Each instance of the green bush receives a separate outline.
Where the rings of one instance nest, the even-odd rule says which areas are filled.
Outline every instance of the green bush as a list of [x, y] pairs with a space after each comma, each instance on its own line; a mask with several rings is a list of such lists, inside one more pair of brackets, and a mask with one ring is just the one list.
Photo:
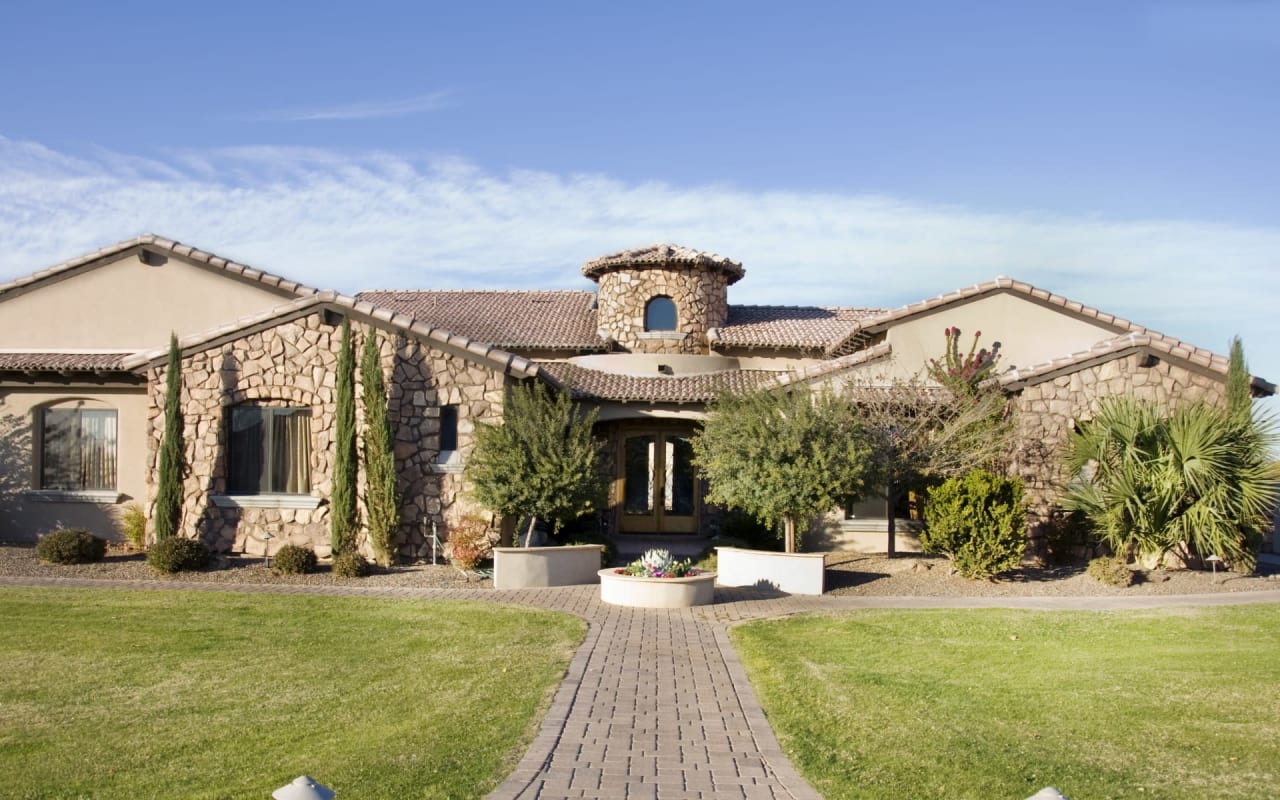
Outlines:
[[360, 553], [353, 551], [344, 552], [333, 557], [332, 572], [335, 576], [346, 578], [355, 578], [364, 577], [370, 574], [371, 570], [370, 564]]
[[40, 560], [55, 564], [73, 564], [97, 562], [104, 560], [107, 541], [81, 529], [59, 529], [41, 537], [36, 546], [36, 554]]
[[292, 544], [286, 544], [279, 549], [271, 559], [271, 571], [278, 575], [293, 575], [311, 573], [317, 568], [317, 558], [315, 552], [309, 548]]
[[117, 524], [118, 531], [128, 544], [135, 550], [145, 550], [146, 538], [146, 528], [147, 520], [142, 506], [137, 503], [130, 503], [124, 506]]
[[1089, 576], [1105, 584], [1120, 588], [1126, 588], [1133, 584], [1135, 575], [1122, 558], [1111, 556], [1105, 556], [1091, 560], [1088, 565], [1087, 572]]
[[209, 558], [208, 548], [198, 540], [175, 537], [156, 542], [147, 553], [147, 562], [155, 571], [166, 574], [202, 569], [207, 565]]
[[925, 509], [926, 528], [920, 533], [924, 552], [947, 554], [960, 574], [969, 579], [988, 578], [1018, 567], [1024, 552], [1026, 543], [1026, 512], [1021, 481], [999, 477], [985, 470], [975, 470], [962, 477], [949, 479], [929, 493]]

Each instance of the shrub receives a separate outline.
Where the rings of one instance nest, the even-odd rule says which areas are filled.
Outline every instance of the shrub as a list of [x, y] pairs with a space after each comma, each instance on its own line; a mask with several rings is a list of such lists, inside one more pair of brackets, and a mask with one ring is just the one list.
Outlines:
[[166, 574], [172, 574], [179, 571], [198, 570], [206, 566], [209, 559], [209, 549], [199, 540], [175, 537], [156, 542], [147, 553], [147, 562], [155, 571]]
[[783, 547], [782, 539], [771, 527], [744, 511], [733, 509], [725, 513], [720, 526], [720, 543], [730, 539], [741, 542], [740, 546], [746, 549], [753, 549], [769, 551], [781, 551]]
[[999, 477], [985, 470], [975, 470], [960, 478], [948, 479], [930, 493], [925, 510], [926, 527], [920, 535], [924, 552], [946, 554], [965, 578], [988, 578], [1018, 567], [1026, 546], [1026, 513], [1021, 482]]
[[450, 558], [454, 565], [464, 570], [474, 569], [482, 560], [491, 556], [491, 544], [488, 521], [475, 515], [462, 518], [451, 530], [449, 537]]
[[345, 578], [356, 578], [368, 576], [371, 570], [369, 562], [359, 553], [354, 551], [350, 551], [333, 556], [332, 573], [337, 576]]
[[138, 503], [130, 503], [124, 507], [117, 524], [118, 531], [132, 549], [139, 550], [145, 549], [146, 539], [146, 517], [143, 509]]
[[59, 529], [40, 538], [36, 547], [37, 557], [43, 561], [56, 564], [72, 564], [98, 562], [104, 560], [107, 541], [81, 529]]
[[1105, 556], [1093, 559], [1088, 563], [1087, 572], [1089, 576], [1105, 584], [1120, 588], [1130, 587], [1134, 581], [1134, 573], [1127, 565], [1123, 558], [1112, 556]]
[[310, 573], [314, 571], [317, 565], [317, 557], [313, 550], [307, 547], [291, 544], [286, 544], [278, 550], [271, 560], [271, 571], [278, 575], [293, 575]]

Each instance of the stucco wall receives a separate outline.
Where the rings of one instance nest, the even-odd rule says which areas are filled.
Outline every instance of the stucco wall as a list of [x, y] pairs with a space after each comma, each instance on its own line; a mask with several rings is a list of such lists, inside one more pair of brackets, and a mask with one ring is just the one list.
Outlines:
[[[144, 387], [107, 388], [99, 385], [37, 388], [9, 388], [0, 393], [0, 541], [33, 542], [39, 534], [61, 527], [80, 527], [107, 538], [120, 539], [114, 526], [122, 506], [130, 502], [145, 502], [147, 453], [147, 397]], [[39, 424], [39, 410], [47, 405], [73, 406], [81, 403], [91, 408], [114, 408], [117, 412], [117, 492], [121, 495], [119, 503], [110, 505], [80, 502], [47, 502], [36, 500], [31, 491], [39, 488], [39, 458], [35, 425]]]

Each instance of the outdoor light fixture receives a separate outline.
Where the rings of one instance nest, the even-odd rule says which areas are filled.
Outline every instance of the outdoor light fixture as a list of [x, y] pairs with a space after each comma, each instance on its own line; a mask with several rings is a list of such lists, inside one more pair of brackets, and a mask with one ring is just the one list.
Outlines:
[[1205, 560], [1210, 563], [1213, 574], [1213, 582], [1216, 582], [1216, 565], [1223, 560], [1218, 555], [1214, 554], [1207, 557]]
[[260, 537], [264, 544], [264, 566], [270, 567], [269, 542], [274, 536], [268, 531], [263, 531]]
[[333, 800], [336, 793], [331, 789], [317, 782], [309, 776], [303, 775], [295, 779], [290, 783], [274, 791], [271, 796], [275, 800]]

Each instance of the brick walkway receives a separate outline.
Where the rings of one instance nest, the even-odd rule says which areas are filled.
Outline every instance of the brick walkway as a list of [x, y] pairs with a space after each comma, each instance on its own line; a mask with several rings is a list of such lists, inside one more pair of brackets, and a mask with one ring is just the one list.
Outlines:
[[226, 591], [418, 599], [465, 599], [541, 607], [575, 613], [590, 622], [587, 636], [574, 658], [533, 743], [511, 775], [489, 796], [489, 800], [556, 800], [563, 798], [648, 798], [655, 800], [686, 798], [789, 798], [815, 800], [819, 797], [795, 771], [781, 750], [729, 642], [727, 627], [737, 621], [809, 611], [836, 611], [863, 608], [1016, 608], [1050, 610], [1094, 610], [1280, 602], [1280, 590], [1183, 596], [971, 598], [923, 597], [792, 597], [751, 589], [717, 589], [715, 605], [682, 610], [641, 610], [602, 605], [595, 585], [501, 592], [488, 589], [401, 589], [187, 583], [175, 581], [0, 578], [0, 585]]

